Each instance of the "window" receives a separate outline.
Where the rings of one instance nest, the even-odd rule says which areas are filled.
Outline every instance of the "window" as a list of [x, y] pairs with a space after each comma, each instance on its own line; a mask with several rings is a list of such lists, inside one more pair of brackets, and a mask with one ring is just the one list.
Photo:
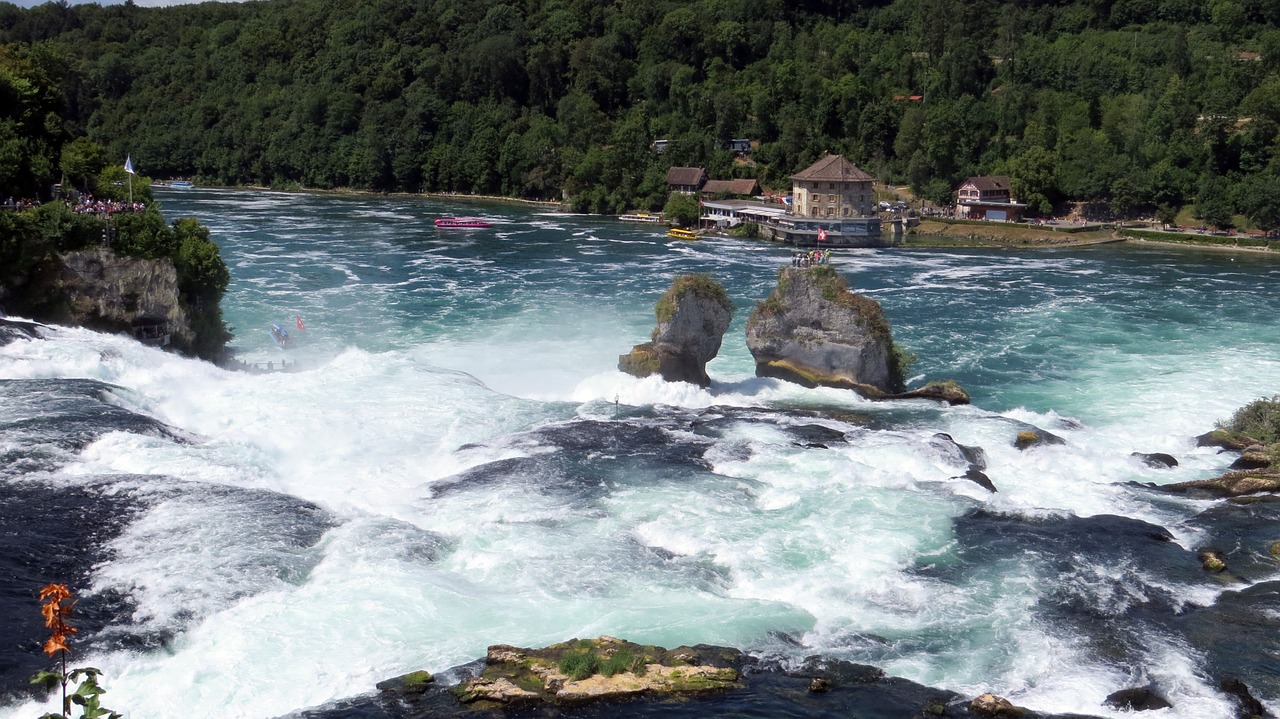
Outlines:
[[828, 183], [828, 189], [830, 190], [834, 190], [835, 188], [835, 183], [831, 182], [833, 183]]
[[846, 207], [843, 208], [843, 216], [847, 218], [848, 217], [850, 217], [850, 208], [846, 206]]
[[812, 196], [812, 201], [816, 203], [821, 203], [822, 201], [822, 195], [820, 194], [816, 194]]

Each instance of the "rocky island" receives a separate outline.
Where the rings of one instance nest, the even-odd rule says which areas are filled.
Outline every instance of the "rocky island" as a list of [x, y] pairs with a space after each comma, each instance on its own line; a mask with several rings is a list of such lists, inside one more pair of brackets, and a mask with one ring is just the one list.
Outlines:
[[723, 286], [709, 276], [693, 274], [678, 276], [654, 307], [658, 322], [649, 342], [637, 345], [626, 355], [620, 356], [618, 368], [622, 371], [641, 378], [657, 373], [670, 382], [684, 381], [703, 387], [711, 385], [705, 368], [707, 363], [717, 355], [732, 317], [733, 307]]
[[969, 395], [953, 381], [933, 382], [913, 391], [905, 391], [905, 370], [910, 358], [894, 344], [890, 324], [878, 301], [850, 291], [844, 279], [829, 265], [806, 268], [779, 269], [777, 286], [767, 299], [757, 303], [747, 323], [747, 345], [755, 359], [757, 376], [778, 378], [812, 387], [821, 386], [849, 389], [871, 399], [928, 398], [955, 404], [969, 404]]

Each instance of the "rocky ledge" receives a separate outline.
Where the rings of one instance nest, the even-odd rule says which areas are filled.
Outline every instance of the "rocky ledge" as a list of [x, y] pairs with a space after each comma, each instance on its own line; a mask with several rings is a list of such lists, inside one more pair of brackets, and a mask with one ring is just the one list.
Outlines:
[[738, 650], [701, 645], [668, 650], [655, 646], [644, 646], [605, 636], [592, 640], [573, 640], [541, 649], [530, 649], [501, 645], [490, 647], [486, 657], [486, 668], [481, 676], [464, 681], [452, 691], [459, 701], [480, 708], [537, 702], [571, 703], [626, 698], [641, 695], [667, 695], [718, 691], [738, 687], [739, 671], [748, 659]]
[[671, 650], [604, 636], [590, 640], [573, 640], [537, 650], [498, 644], [489, 648], [484, 661], [450, 669], [438, 678], [427, 672], [416, 672], [378, 683], [378, 695], [345, 703], [334, 711], [306, 716], [372, 716], [361, 708], [375, 703], [377, 715], [392, 717], [522, 716], [537, 717], [609, 716], [618, 719], [659, 716], [694, 718], [742, 716], [745, 704], [758, 716], [832, 717], [861, 716], [941, 717], [1019, 717], [1023, 719], [1067, 719], [1016, 706], [990, 693], [973, 698], [889, 676], [876, 667], [816, 656], [797, 663], [752, 657], [736, 649], [706, 645], [682, 646]]

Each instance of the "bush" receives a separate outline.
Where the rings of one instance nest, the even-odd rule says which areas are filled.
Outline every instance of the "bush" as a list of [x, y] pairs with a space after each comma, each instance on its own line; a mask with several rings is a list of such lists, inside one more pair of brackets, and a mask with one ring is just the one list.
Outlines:
[[1280, 441], [1280, 394], [1269, 398], [1261, 398], [1251, 402], [1235, 412], [1229, 422], [1223, 427], [1232, 432], [1258, 441], [1263, 444], [1272, 444]]

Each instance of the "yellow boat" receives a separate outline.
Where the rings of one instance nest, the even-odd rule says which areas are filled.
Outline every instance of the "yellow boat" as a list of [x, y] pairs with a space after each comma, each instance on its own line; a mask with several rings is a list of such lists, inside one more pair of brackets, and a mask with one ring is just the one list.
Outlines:
[[694, 240], [698, 239], [698, 235], [694, 231], [686, 229], [673, 227], [668, 229], [667, 236], [674, 239], [689, 240]]

